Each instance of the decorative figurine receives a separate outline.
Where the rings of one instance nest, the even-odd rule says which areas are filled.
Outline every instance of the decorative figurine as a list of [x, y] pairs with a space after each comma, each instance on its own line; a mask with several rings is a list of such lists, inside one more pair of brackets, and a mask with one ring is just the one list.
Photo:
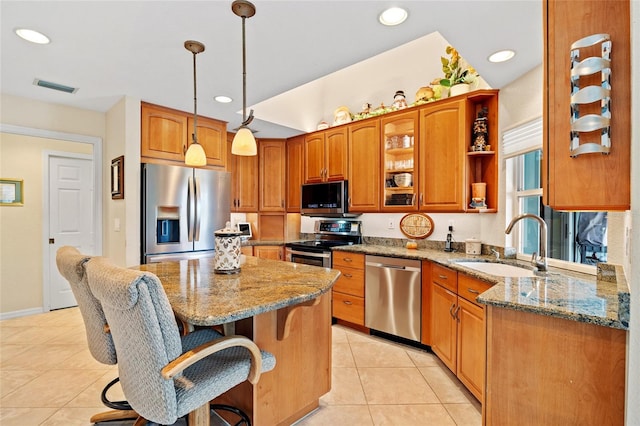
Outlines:
[[338, 108], [337, 108], [334, 113], [334, 120], [333, 124], [334, 126], [350, 122], [352, 121], [351, 115], [349, 110], [346, 106], [342, 106]]
[[471, 200], [470, 207], [476, 209], [483, 209], [487, 208], [486, 201], [486, 183], [482, 182], [477, 183], [471, 183], [472, 191], [472, 196]]
[[489, 149], [488, 140], [488, 128], [487, 117], [488, 111], [487, 107], [482, 107], [481, 111], [478, 112], [478, 115], [473, 124], [473, 144], [471, 147], [471, 151], [484, 151]]
[[404, 91], [399, 90], [397, 90], [394, 96], [394, 101], [392, 105], [393, 109], [402, 109], [407, 108], [408, 105], [405, 96]]

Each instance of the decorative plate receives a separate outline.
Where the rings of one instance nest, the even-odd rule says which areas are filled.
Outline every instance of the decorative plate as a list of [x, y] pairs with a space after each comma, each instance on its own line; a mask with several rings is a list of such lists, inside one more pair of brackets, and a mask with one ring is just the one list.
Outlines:
[[403, 217], [400, 222], [400, 229], [403, 234], [409, 238], [416, 239], [423, 239], [429, 236], [433, 232], [434, 224], [430, 216], [422, 213], [410, 213]]

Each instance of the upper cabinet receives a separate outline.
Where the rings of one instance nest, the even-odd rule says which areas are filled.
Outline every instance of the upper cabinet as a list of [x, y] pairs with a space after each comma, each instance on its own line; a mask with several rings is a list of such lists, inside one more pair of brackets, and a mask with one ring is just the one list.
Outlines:
[[281, 139], [258, 139], [259, 175], [259, 210], [262, 212], [285, 212], [285, 200], [286, 190], [285, 181], [286, 169], [285, 140]]
[[[544, 57], [544, 136], [543, 183], [544, 203], [558, 210], [627, 210], [630, 206], [630, 128], [631, 124], [630, 55], [630, 1], [582, 1], [578, 2], [546, 0], [543, 4], [545, 46]], [[588, 39], [591, 35], [609, 35], [609, 40], [599, 36]]]
[[286, 198], [287, 208], [287, 212], [291, 213], [300, 212], [301, 202], [301, 186], [304, 182], [304, 135], [300, 135], [286, 140], [286, 163], [287, 169], [286, 182], [287, 194]]
[[231, 145], [234, 134], [229, 133], [227, 147], [228, 145], [229, 170], [231, 173], [231, 212], [257, 212], [259, 205], [258, 187], [259, 165], [258, 156], [239, 156], [231, 154]]
[[347, 130], [345, 125], [340, 127], [306, 135], [304, 143], [305, 173], [305, 183], [342, 180], [346, 179], [347, 173], [347, 154], [348, 150], [347, 141]]
[[[143, 162], [169, 163], [174, 162], [184, 163], [185, 153], [192, 140], [193, 128], [193, 116], [181, 111], [142, 102], [141, 107], [141, 158]], [[226, 122], [198, 116], [198, 141], [203, 147], [207, 156], [207, 168], [222, 169], [226, 168]]]
[[380, 208], [380, 192], [379, 187], [380, 177], [380, 133], [379, 120], [375, 119], [350, 124], [347, 128], [348, 134], [348, 157], [350, 161], [348, 166], [349, 212], [377, 212]]

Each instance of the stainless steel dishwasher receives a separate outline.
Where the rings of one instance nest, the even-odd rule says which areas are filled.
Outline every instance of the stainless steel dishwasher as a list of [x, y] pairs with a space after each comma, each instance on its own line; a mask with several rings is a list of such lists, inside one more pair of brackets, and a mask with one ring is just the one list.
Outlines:
[[366, 255], [365, 291], [365, 327], [419, 342], [421, 335], [421, 262], [416, 260]]

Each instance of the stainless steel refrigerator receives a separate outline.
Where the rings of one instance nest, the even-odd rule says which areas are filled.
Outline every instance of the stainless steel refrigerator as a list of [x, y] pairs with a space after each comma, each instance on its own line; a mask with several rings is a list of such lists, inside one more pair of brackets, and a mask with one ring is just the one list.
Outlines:
[[142, 164], [142, 209], [141, 262], [146, 263], [180, 259], [214, 256], [215, 240], [214, 232], [225, 227], [226, 222], [230, 220], [230, 173], [217, 171], [176, 166], [149, 164]]

